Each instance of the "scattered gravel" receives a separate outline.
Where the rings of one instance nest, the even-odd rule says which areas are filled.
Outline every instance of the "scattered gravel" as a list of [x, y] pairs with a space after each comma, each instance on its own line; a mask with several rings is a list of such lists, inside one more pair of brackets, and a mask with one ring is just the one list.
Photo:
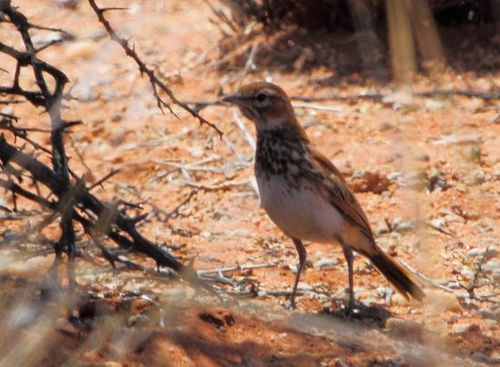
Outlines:
[[430, 192], [431, 192], [437, 189], [441, 189], [442, 191], [446, 190], [452, 186], [448, 183], [446, 179], [446, 175], [442, 172], [438, 170], [435, 170], [429, 175], [428, 180], [428, 188]]
[[414, 230], [416, 226], [416, 220], [404, 221], [400, 218], [395, 218], [392, 222], [391, 224], [392, 230], [397, 232], [402, 233], [408, 232]]
[[482, 169], [476, 169], [469, 175], [464, 179], [464, 183], [469, 186], [473, 186], [481, 184], [485, 182], [487, 177], [486, 176], [486, 175]]
[[316, 269], [322, 269], [331, 267], [335, 266], [339, 264], [337, 259], [327, 258], [323, 258], [313, 263], [313, 267]]
[[482, 265], [482, 268], [483, 272], [492, 277], [494, 281], [500, 282], [500, 259], [496, 258], [494, 258]]
[[468, 256], [473, 257], [481, 257], [485, 256], [485, 260], [486, 260], [497, 257], [499, 253], [498, 249], [492, 246], [487, 246], [489, 247], [481, 248], [477, 248], [473, 249], [468, 252]]
[[390, 305], [391, 303], [391, 298], [395, 292], [394, 291], [392, 288], [388, 287], [378, 287], [376, 291], [379, 296], [383, 298], [386, 304]]
[[500, 364], [500, 355], [499, 357], [497, 353], [495, 356], [489, 357], [483, 353], [479, 352], [475, 352], [469, 357], [473, 360], [489, 364], [494, 365]]
[[480, 309], [480, 312], [484, 319], [489, 319], [493, 320], [500, 321], [500, 307], [495, 307], [497, 308], [484, 308]]
[[479, 326], [476, 324], [456, 324], [453, 326], [452, 333], [455, 334], [462, 334], [479, 330]]
[[403, 173], [399, 172], [396, 171], [396, 172], [389, 173], [387, 176], [388, 179], [392, 181], [396, 181], [400, 182], [400, 180], [402, 180], [404, 176]]
[[375, 231], [376, 235], [380, 235], [384, 234], [389, 233], [389, 229], [388, 229], [386, 224], [381, 224], [383, 225], [378, 226]]

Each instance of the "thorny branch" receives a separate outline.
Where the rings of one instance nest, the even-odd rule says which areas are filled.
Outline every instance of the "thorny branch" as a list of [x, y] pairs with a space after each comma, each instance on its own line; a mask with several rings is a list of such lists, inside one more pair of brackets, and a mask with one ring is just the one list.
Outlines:
[[[156, 262], [158, 266], [167, 266], [177, 271], [181, 271], [185, 270], [184, 266], [178, 262], [169, 254], [145, 238], [136, 230], [135, 225], [131, 219], [118, 212], [113, 210], [110, 206], [100, 201], [86, 190], [82, 190], [74, 199], [80, 208], [91, 211], [97, 219], [111, 213], [115, 217], [112, 221], [118, 228], [130, 236], [131, 240], [115, 231], [112, 230], [111, 222], [106, 226], [100, 226], [101, 231], [110, 237], [113, 241], [118, 242], [124, 247], [128, 248], [132, 248], [153, 258]], [[7, 142], [3, 136], [0, 136], [0, 159], [4, 167], [13, 163], [18, 165], [30, 173], [38, 181], [42, 183], [52, 191], [56, 196], [60, 197], [65, 193], [64, 185], [49, 167], [38, 161], [32, 157], [18, 150]], [[17, 185], [13, 186], [7, 182], [0, 181], [0, 185], [14, 191], [19, 194], [48, 208], [54, 210], [58, 210], [56, 203], [48, 201], [36, 195], [20, 189]], [[73, 218], [80, 222], [87, 228], [94, 228], [97, 224], [87, 220], [77, 213], [73, 213]], [[78, 191], [75, 186], [70, 184], [71, 191], [76, 192]]]
[[171, 113], [175, 114], [170, 105], [161, 98], [158, 93], [158, 89], [166, 93], [172, 102], [191, 114], [194, 117], [202, 124], [209, 126], [217, 132], [221, 137], [224, 133], [214, 124], [208, 121], [200, 115], [197, 110], [192, 108], [187, 104], [177, 99], [170, 88], [165, 85], [155, 74], [155, 72], [144, 63], [135, 50], [134, 46], [130, 46], [128, 41], [120, 37], [115, 31], [108, 20], [105, 18], [104, 13], [110, 10], [116, 10], [116, 8], [99, 8], [99, 7], [94, 0], [88, 0], [91, 7], [96, 14], [100, 23], [102, 24], [110, 36], [110, 38], [121, 46], [127, 55], [135, 61], [139, 68], [141, 75], [146, 74], [148, 77], [159, 109], [164, 112], [163, 108], [166, 107]]
[[[117, 171], [112, 171], [92, 186], [86, 187], [83, 180], [70, 170], [63, 139], [69, 128], [83, 122], [79, 121], [64, 121], [61, 112], [61, 102], [64, 97], [64, 89], [69, 80], [63, 72], [39, 58], [31, 38], [30, 29], [49, 30], [55, 29], [32, 25], [23, 14], [11, 6], [10, 0], [0, 0], [0, 11], [6, 16], [3, 21], [11, 23], [21, 36], [25, 51], [20, 50], [0, 42], [0, 52], [14, 59], [16, 64], [11, 85], [0, 85], [0, 95], [7, 97], [1, 104], [17, 103], [26, 101], [35, 107], [42, 107], [51, 121], [51, 130], [16, 127], [20, 117], [7, 113], [2, 113], [0, 117], [0, 128], [24, 141], [21, 148], [8, 142], [4, 135], [0, 135], [0, 185], [4, 189], [11, 192], [13, 197], [13, 209], [7, 208], [9, 212], [14, 213], [18, 210], [16, 197], [23, 197], [52, 212], [35, 227], [40, 230], [57, 219], [62, 229], [60, 238], [55, 244], [56, 261], [52, 269], [52, 281], [57, 280], [55, 276], [62, 252], [68, 255], [68, 276], [70, 285], [74, 285], [74, 278], [72, 260], [77, 254], [75, 242], [80, 240], [75, 231], [74, 223], [79, 223], [92, 239], [95, 235], [106, 236], [121, 248], [142, 253], [155, 260], [158, 271], [161, 266], [165, 266], [177, 272], [186, 280], [203, 286], [190, 266], [184, 266], [165, 250], [143, 236], [137, 229], [137, 219], [128, 216], [116, 206], [102, 201], [90, 193], [91, 189], [109, 179]], [[156, 88], [163, 90], [177, 104], [189, 111], [203, 123], [211, 126], [221, 134], [219, 130], [177, 99], [167, 87], [157, 79], [152, 70], [148, 69], [133, 50], [129, 48], [128, 43], [117, 36], [103, 17], [104, 8], [96, 12], [104, 22], [113, 39], [118, 41], [126, 51], [138, 64], [141, 71], [149, 76], [156, 97], [160, 106], [169, 106], [157, 95]], [[24, 89], [19, 80], [22, 68], [28, 68], [32, 70], [36, 84], [36, 89]], [[29, 137], [29, 131], [47, 132], [51, 134], [49, 150]], [[48, 154], [51, 159], [52, 167], [47, 166], [34, 156], [25, 152], [26, 141], [37, 152]], [[47, 190], [40, 192], [39, 183], [49, 190], [50, 195], [46, 196]], [[26, 182], [32, 182], [36, 192], [26, 187]], [[103, 242], [99, 242], [101, 249], [105, 246]], [[22, 100], [11, 98], [20, 96]]]
[[482, 268], [488, 258], [488, 248], [486, 248], [480, 258], [476, 261], [475, 265], [475, 269], [473, 273], [472, 278], [467, 286], [459, 282], [460, 287], [466, 291], [470, 299], [475, 300], [482, 300], [482, 297], [478, 296], [475, 292], [476, 288], [480, 287], [479, 279], [482, 274], [484, 276], [483, 270]]
[[[69, 191], [70, 181], [68, 162], [63, 141], [64, 130], [66, 126], [61, 116], [61, 104], [64, 88], [68, 81], [66, 75], [58, 69], [40, 60], [37, 56], [29, 31], [30, 25], [27, 19], [23, 14], [11, 7], [10, 1], [3, 1], [1, 9], [17, 29], [22, 38], [26, 52], [20, 52], [8, 46], [1, 44], [0, 49], [17, 60], [16, 72], [13, 87], [19, 89], [19, 71], [21, 67], [31, 66], [40, 92], [40, 101], [51, 120], [51, 152], [52, 164], [55, 175], [62, 185], [60, 199], [70, 201], [71, 192]], [[70, 285], [74, 286], [73, 261], [76, 252], [75, 241], [75, 233], [72, 220], [73, 214], [73, 206], [63, 202], [59, 207], [65, 207], [61, 212], [61, 219], [60, 224], [62, 232], [60, 239], [55, 245], [56, 261], [54, 265], [55, 272], [64, 250], [69, 256], [68, 271]], [[49, 74], [55, 80], [55, 85], [51, 93], [45, 78], [45, 74]]]

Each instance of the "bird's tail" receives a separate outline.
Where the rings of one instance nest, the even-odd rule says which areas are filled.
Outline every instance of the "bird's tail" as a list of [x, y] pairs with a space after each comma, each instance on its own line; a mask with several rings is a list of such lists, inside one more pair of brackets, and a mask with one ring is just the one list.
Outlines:
[[422, 302], [425, 294], [422, 290], [411, 278], [408, 271], [401, 266], [401, 265], [391, 258], [380, 249], [376, 249], [379, 250], [373, 255], [369, 256], [374, 265], [403, 296], [408, 300], [410, 296]]

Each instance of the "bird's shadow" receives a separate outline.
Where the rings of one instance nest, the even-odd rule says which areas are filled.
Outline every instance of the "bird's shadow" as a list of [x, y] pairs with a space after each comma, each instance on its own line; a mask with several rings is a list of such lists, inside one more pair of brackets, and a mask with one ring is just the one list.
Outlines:
[[393, 316], [392, 313], [382, 306], [372, 305], [366, 305], [360, 302], [356, 302], [355, 306], [351, 312], [348, 312], [347, 307], [343, 306], [332, 308], [326, 308], [320, 313], [343, 321], [360, 322], [368, 326], [380, 327], [384, 327], [386, 320]]

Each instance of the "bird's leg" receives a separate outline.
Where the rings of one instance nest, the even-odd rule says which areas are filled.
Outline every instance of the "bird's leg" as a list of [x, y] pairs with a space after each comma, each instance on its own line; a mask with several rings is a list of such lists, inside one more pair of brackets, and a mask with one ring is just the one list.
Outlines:
[[347, 244], [342, 244], [342, 246], [343, 252], [347, 262], [348, 272], [349, 294], [349, 300], [347, 312], [347, 316], [352, 314], [355, 302], [354, 294], [353, 275], [353, 252], [350, 246], [346, 245]]
[[292, 293], [290, 299], [289, 308], [291, 309], [295, 308], [295, 297], [300, 277], [302, 269], [306, 259], [306, 250], [301, 240], [300, 239], [292, 238], [294, 244], [296, 248], [297, 252], [299, 256], [299, 262]]

